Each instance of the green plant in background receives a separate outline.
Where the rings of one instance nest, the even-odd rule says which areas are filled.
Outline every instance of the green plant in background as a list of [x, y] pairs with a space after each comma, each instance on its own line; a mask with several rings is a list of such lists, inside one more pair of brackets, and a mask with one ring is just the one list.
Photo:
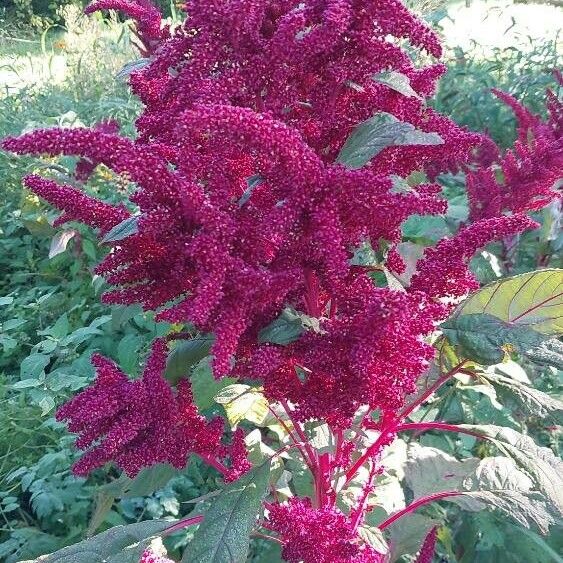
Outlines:
[[559, 94], [561, 86], [554, 77], [553, 70], [559, 68], [561, 64], [560, 39], [556, 38], [542, 43], [534, 43], [525, 51], [513, 48], [503, 50], [495, 49], [485, 60], [479, 53], [479, 47], [475, 46], [475, 52], [465, 52], [460, 48], [454, 49], [454, 56], [449, 64], [448, 72], [442, 80], [433, 104], [440, 111], [452, 116], [457, 122], [468, 127], [472, 130], [487, 132], [500, 146], [507, 147], [512, 145], [516, 137], [514, 114], [491, 94], [491, 89], [497, 88], [510, 93], [535, 112], [542, 114], [545, 110], [545, 94], [547, 87]]

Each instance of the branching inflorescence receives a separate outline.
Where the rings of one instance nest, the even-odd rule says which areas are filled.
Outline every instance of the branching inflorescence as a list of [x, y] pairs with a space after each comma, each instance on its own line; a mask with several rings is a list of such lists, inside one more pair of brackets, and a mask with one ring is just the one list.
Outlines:
[[[445, 67], [439, 63], [418, 68], [402, 46], [406, 41], [434, 59], [442, 54], [438, 36], [396, 0], [188, 1], [186, 22], [176, 28], [163, 27], [160, 14], [148, 1], [98, 0], [86, 10], [119, 9], [137, 22], [136, 32], [148, 64], [130, 75], [131, 88], [144, 104], [134, 141], [119, 136], [115, 124], [84, 128], [39, 130], [3, 142], [4, 149], [22, 154], [73, 155], [80, 157], [76, 180], [85, 180], [102, 163], [138, 186], [127, 205], [114, 206], [88, 196], [78, 188], [33, 175], [26, 178], [24, 185], [64, 212], [56, 222], [79, 221], [99, 230], [102, 237], [126, 219], [137, 224], [133, 234], [116, 242], [96, 270], [113, 287], [102, 297], [107, 304], [140, 304], [166, 322], [190, 323], [203, 333], [213, 333], [213, 373], [218, 378], [228, 375], [260, 383], [269, 402], [283, 406], [315, 480], [315, 498], [270, 504], [264, 525], [279, 536], [287, 562], [381, 562], [383, 557], [359, 538], [357, 530], [365, 515], [365, 496], [348, 515], [335, 507], [334, 472], [348, 470], [346, 482], [352, 479], [354, 442], [345, 435], [361, 406], [380, 411], [379, 423], [366, 416], [360, 422], [382, 434], [362, 457], [376, 475], [378, 455], [393, 439], [405, 413], [405, 398], [416, 390], [416, 382], [435, 354], [426, 339], [460, 299], [478, 286], [466, 265], [476, 251], [489, 243], [536, 227], [524, 213], [544, 206], [555, 197], [552, 187], [562, 165], [561, 104], [550, 96], [551, 120], [543, 122], [505, 94], [496, 93], [514, 108], [521, 124], [518, 145], [486, 168], [475, 170], [472, 164], [483, 137], [468, 132], [425, 105]], [[208, 421], [196, 410], [187, 379], [174, 388], [163, 378], [168, 343], [158, 339], [141, 378], [132, 382], [111, 360], [95, 355], [96, 381], [60, 409], [58, 415], [78, 435], [77, 446], [87, 451], [74, 469], [81, 475], [112, 460], [133, 477], [143, 468], [162, 461], [181, 468], [195, 452], [232, 481], [249, 469], [242, 428], [227, 439], [221, 418]], [[443, 172], [467, 169], [472, 222], [424, 253], [408, 286], [401, 290], [375, 285], [371, 267], [352, 263], [353, 252], [363, 244], [387, 249], [387, 268], [400, 274], [405, 266], [397, 250], [403, 222], [414, 214], [442, 214], [448, 208], [434, 179]], [[440, 143], [388, 145], [357, 169], [336, 161], [356, 125], [382, 112], [425, 133], [439, 135]], [[288, 306], [317, 323], [287, 345], [265, 341], [260, 335]], [[303, 445], [303, 421], [325, 420], [338, 440], [336, 453], [321, 455]], [[391, 87], [376, 77], [392, 71], [410, 85], [407, 91]], [[397, 190], [395, 178], [407, 178], [416, 171], [426, 178]], [[435, 531], [425, 541], [420, 561], [427, 561], [435, 541]]]

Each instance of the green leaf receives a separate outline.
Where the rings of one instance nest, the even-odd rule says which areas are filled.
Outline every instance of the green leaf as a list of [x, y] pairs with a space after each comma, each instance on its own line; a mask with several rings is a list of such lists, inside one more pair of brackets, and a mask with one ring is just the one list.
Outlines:
[[124, 498], [138, 497], [150, 495], [155, 492], [165, 487], [171, 479], [179, 473], [177, 469], [167, 464], [159, 464], [142, 469], [139, 473], [130, 483], [127, 488]]
[[293, 316], [284, 311], [281, 315], [266, 327], [261, 330], [259, 334], [259, 342], [262, 343], [268, 342], [281, 345], [286, 345], [297, 340], [304, 331], [302, 323], [300, 319]]
[[524, 352], [526, 358], [536, 364], [551, 366], [563, 371], [563, 342], [555, 338], [543, 342], [537, 347], [528, 350]]
[[311, 445], [319, 454], [330, 453], [334, 452], [335, 442], [335, 438], [328, 424], [316, 422], [305, 423], [305, 429]]
[[429, 216], [411, 215], [401, 226], [402, 231], [405, 238], [423, 241], [435, 242], [444, 237], [452, 233], [448, 226], [445, 218], [441, 216]]
[[483, 313], [493, 316], [512, 325], [529, 328], [544, 335], [555, 335], [563, 333], [563, 269], [546, 269], [506, 278], [486, 286], [472, 295], [460, 305], [454, 314], [456, 316]]
[[143, 215], [137, 215], [135, 216], [131, 216], [115, 226], [102, 238], [101, 243], [103, 244], [120, 241], [138, 232], [138, 224], [142, 216]]
[[132, 73], [140, 70], [144, 68], [151, 62], [151, 58], [139, 58], [139, 59], [126, 63], [122, 68], [116, 75], [116, 79], [124, 79], [131, 75]]
[[77, 233], [77, 231], [73, 230], [64, 230], [59, 232], [52, 238], [48, 256], [50, 259], [62, 253], [66, 250], [68, 244]]
[[205, 336], [179, 342], [168, 356], [165, 376], [171, 383], [175, 384], [181, 379], [187, 377], [192, 366], [199, 362], [208, 355], [215, 338], [211, 336]]
[[372, 80], [383, 84], [405, 96], [419, 98], [417, 99], [422, 99], [418, 93], [413, 89], [410, 83], [410, 79], [405, 75], [396, 71], [385, 71], [372, 76]]
[[549, 530], [549, 526], [556, 522], [555, 516], [560, 514], [558, 507], [539, 490], [534, 487], [534, 482], [526, 471], [522, 471], [512, 458], [498, 456], [481, 459], [471, 458], [460, 461], [436, 448], [423, 447], [414, 442], [409, 448], [409, 456], [405, 471], [405, 481], [413, 491], [416, 499], [436, 492], [449, 491], [458, 491], [460, 495], [450, 497], [446, 500], [457, 504], [466, 510], [479, 511], [488, 506], [499, 510], [512, 518], [521, 525], [527, 527], [536, 526], [543, 534]]
[[[162, 532], [172, 524], [171, 521], [155, 520], [114, 527], [91, 538], [62, 549], [50, 555], [45, 559], [44, 563], [105, 563], [111, 557], [120, 555], [122, 562], [131, 550], [141, 555], [143, 548], [137, 549], [138, 543]], [[120, 560], [115, 558], [116, 563]]]
[[389, 547], [383, 535], [383, 532], [376, 527], [364, 524], [359, 526], [357, 531], [360, 538], [379, 553], [383, 555], [389, 551]]
[[46, 367], [50, 362], [50, 356], [42, 354], [32, 354], [23, 359], [21, 364], [20, 369], [22, 379], [33, 378], [37, 377], [43, 372]]
[[451, 317], [441, 325], [442, 331], [451, 343], [460, 347], [465, 356], [484, 365], [492, 365], [502, 362], [505, 356], [512, 351], [522, 353], [541, 344], [547, 338], [542, 334], [525, 326], [509, 323], [489, 314], [475, 313]]
[[99, 489], [95, 497], [94, 511], [93, 511], [89, 521], [86, 533], [87, 536], [92, 536], [105, 520], [112, 507], [115, 500], [114, 496], [105, 490]]
[[494, 443], [504, 454], [508, 456], [533, 479], [536, 488], [542, 492], [563, 516], [563, 462], [549, 448], [538, 446], [531, 437], [522, 434], [513, 429], [494, 425], [460, 425], [460, 427], [482, 435]]
[[215, 397], [215, 402], [222, 404], [230, 424], [234, 428], [244, 419], [259, 425], [263, 423], [269, 413], [269, 404], [267, 400], [260, 389], [255, 388], [242, 384], [232, 384], [221, 390]]
[[563, 402], [531, 386], [511, 378], [505, 377], [497, 373], [491, 373], [479, 374], [490, 381], [496, 388], [498, 397], [505, 403], [512, 401], [522, 410], [528, 415], [542, 417], [553, 416], [556, 423], [563, 422]]
[[524, 493], [516, 490], [502, 489], [500, 490], [489, 490], [467, 491], [458, 496], [449, 499], [467, 510], [480, 511], [487, 506], [497, 510], [516, 521], [523, 528], [535, 527], [543, 534], [547, 534], [551, 525], [555, 523], [553, 515], [546, 505], [543, 495], [539, 492], [529, 491]]
[[192, 390], [195, 402], [199, 410], [204, 410], [212, 407], [215, 403], [215, 396], [219, 394], [223, 389], [233, 384], [237, 381], [235, 378], [228, 377], [224, 377], [220, 379], [215, 379], [212, 373], [210, 362], [210, 358], [203, 358], [194, 369], [190, 378], [192, 385]]
[[246, 561], [250, 540], [250, 535], [262, 506], [262, 500], [266, 493], [269, 482], [270, 470], [270, 463], [268, 462], [253, 469], [239, 480], [227, 485], [219, 495], [213, 499], [211, 506], [206, 512], [203, 520], [186, 550], [182, 559], [184, 563], [223, 563], [242, 562]]
[[505, 354], [514, 351], [524, 355], [530, 350], [538, 347], [549, 337], [563, 333], [563, 270], [550, 269], [532, 272], [497, 281], [479, 290], [462, 303], [443, 325], [444, 333], [452, 343], [459, 346], [469, 357], [487, 365], [501, 362]]
[[390, 561], [397, 561], [401, 556], [408, 555], [414, 555], [419, 551], [425, 537], [432, 528], [440, 524], [440, 521], [418, 513], [409, 513], [406, 516], [395, 521], [389, 528], [391, 551]]
[[431, 447], [424, 447], [415, 442], [409, 445], [407, 462], [405, 466], [405, 482], [413, 492], [415, 498], [420, 498], [433, 493], [464, 489], [464, 482], [469, 475], [474, 475], [481, 461], [477, 458], [468, 458], [461, 461], [439, 449]]
[[360, 124], [346, 141], [336, 161], [349, 169], [360, 169], [384, 149], [391, 146], [424, 145], [438, 145], [443, 144], [443, 139], [435, 132], [427, 133], [416, 129], [412, 124], [399, 121], [395, 116], [385, 112], [381, 112]]
[[239, 207], [242, 207], [246, 203], [247, 203], [251, 196], [255, 188], [262, 183], [263, 183], [264, 179], [259, 175], [255, 175], [247, 178], [247, 188], [243, 194], [240, 198], [238, 202]]

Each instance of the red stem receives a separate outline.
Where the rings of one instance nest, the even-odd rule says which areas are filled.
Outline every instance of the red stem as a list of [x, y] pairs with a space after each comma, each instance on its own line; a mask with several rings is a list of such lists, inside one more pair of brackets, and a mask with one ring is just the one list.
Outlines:
[[383, 530], [402, 517], [412, 512], [421, 506], [443, 498], [462, 495], [463, 493], [456, 491], [448, 491], [433, 494], [419, 499], [400, 511], [392, 515], [382, 523], [378, 525], [379, 530]]
[[414, 430], [414, 431], [437, 430], [441, 430], [466, 434], [483, 439], [487, 437], [470, 430], [455, 425], [439, 422], [426, 422], [424, 423], [407, 423], [401, 424], [396, 428], [396, 432]]
[[317, 458], [316, 453], [310, 445], [307, 437], [297, 421], [292, 418], [290, 409], [287, 401], [282, 401], [281, 404], [291, 421], [299, 438], [302, 441], [309, 456], [312, 467], [316, 467], [317, 463]]
[[351, 467], [346, 473], [346, 480], [344, 486], [351, 480], [357, 471], [365, 462], [368, 459], [377, 453], [378, 449], [386, 439], [388, 439], [390, 433], [395, 432], [397, 428], [397, 421], [403, 419], [424, 402], [438, 389], [460, 370], [467, 361], [464, 359], [457, 365], [448, 372], [442, 376], [420, 396], [403, 410], [396, 418], [392, 418], [385, 424], [383, 424], [380, 435], [377, 439]]
[[257, 532], [254, 532], [252, 535], [256, 537], [262, 538], [268, 540], [273, 541], [282, 545], [285, 543], [280, 539], [270, 535]]
[[198, 516], [189, 517], [180, 521], [165, 529], [162, 535], [167, 535], [171, 534], [188, 526], [198, 524], [203, 521], [205, 515], [196, 515]]
[[306, 448], [309, 442], [301, 442], [296, 439], [291, 429], [281, 417], [269, 406], [268, 408], [272, 415], [277, 419], [280, 424], [288, 434], [294, 444], [299, 450], [305, 462], [311, 471], [313, 472], [313, 467], [307, 451]]
[[437, 379], [425, 392], [409, 405], [408, 404], [398, 416], [399, 419], [404, 419], [419, 406], [427, 400], [430, 396], [459, 371], [468, 360], [464, 359], [457, 365], [448, 372]]
[[388, 439], [390, 434], [394, 432], [397, 425], [397, 419], [394, 417], [390, 417], [386, 422], [384, 419], [380, 434], [377, 439], [356, 461], [346, 472], [346, 480], [343, 486], [346, 486], [352, 479], [360, 467], [370, 458], [377, 454], [379, 449], [384, 442]]
[[361, 518], [364, 514], [366, 504], [370, 493], [373, 489], [373, 480], [377, 474], [376, 467], [377, 467], [375, 463], [372, 463], [369, 476], [365, 486], [363, 490], [362, 497], [359, 502], [357, 507], [354, 512], [352, 518], [352, 522], [353, 530], [355, 531], [360, 523]]
[[226, 475], [230, 470], [223, 464], [208, 454], [206, 455], [198, 454], [207, 464], [211, 466], [224, 475]]

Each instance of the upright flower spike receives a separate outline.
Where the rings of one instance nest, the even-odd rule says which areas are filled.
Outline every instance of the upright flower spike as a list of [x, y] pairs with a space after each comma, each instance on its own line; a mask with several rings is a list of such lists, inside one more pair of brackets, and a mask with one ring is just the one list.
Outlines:
[[492, 164], [485, 168], [469, 172], [467, 179], [467, 189], [470, 207], [470, 217], [472, 221], [499, 216], [506, 212], [520, 213], [539, 210], [561, 195], [557, 192], [563, 166], [563, 104], [552, 93], [548, 91], [548, 104], [549, 116], [544, 122], [539, 115], [535, 115], [512, 96], [499, 90], [493, 90], [494, 94], [514, 111], [518, 124], [518, 139], [513, 149], [507, 151], [501, 156], [497, 155]]
[[416, 563], [432, 563], [434, 557], [435, 549], [437, 541], [437, 528], [435, 525], [426, 536], [420, 551], [417, 557]]
[[70, 185], [61, 185], [56, 182], [37, 175], [29, 175], [24, 178], [24, 185], [29, 189], [45, 200], [63, 211], [62, 215], [58, 217], [53, 226], [57, 226], [70, 221], [77, 221], [98, 229], [103, 233], [107, 232], [113, 227], [130, 216], [129, 212], [121, 205], [115, 206], [108, 204], [87, 195]]

